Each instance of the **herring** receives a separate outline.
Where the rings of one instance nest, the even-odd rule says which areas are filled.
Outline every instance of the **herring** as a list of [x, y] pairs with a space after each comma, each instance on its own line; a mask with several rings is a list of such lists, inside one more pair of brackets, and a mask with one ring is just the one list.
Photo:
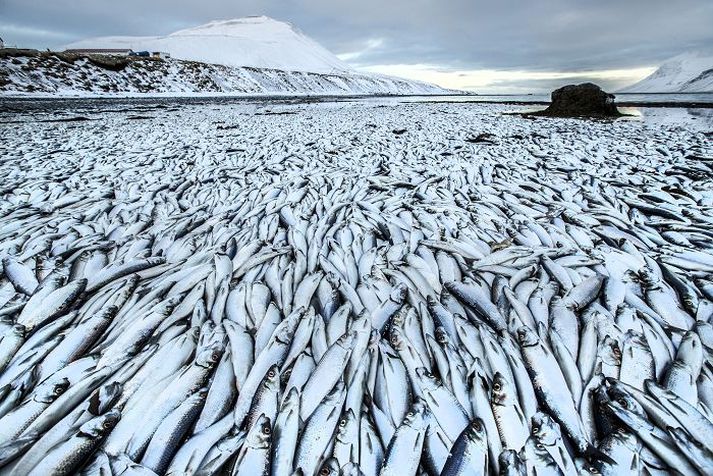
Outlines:
[[[259, 114], [252, 103], [212, 107], [184, 104], [162, 111], [171, 121], [95, 121], [54, 134], [56, 125], [16, 123], [4, 153], [0, 213], [0, 460], [1, 474], [168, 474], [174, 476], [230, 474], [375, 476], [381, 474], [553, 474], [710, 472], [713, 431], [713, 289], [711, 163], [703, 134], [663, 127], [642, 138], [637, 123], [601, 124], [560, 121], [556, 135], [544, 124], [514, 116], [478, 115], [499, 106], [411, 104], [385, 108], [272, 102], [268, 107], [294, 115]], [[486, 147], [468, 141], [468, 133], [478, 128], [489, 129], [501, 139]], [[57, 152], [49, 168], [38, 142]], [[394, 135], [389, 123], [404, 124], [412, 134]], [[677, 149], [666, 145], [675, 134]]]

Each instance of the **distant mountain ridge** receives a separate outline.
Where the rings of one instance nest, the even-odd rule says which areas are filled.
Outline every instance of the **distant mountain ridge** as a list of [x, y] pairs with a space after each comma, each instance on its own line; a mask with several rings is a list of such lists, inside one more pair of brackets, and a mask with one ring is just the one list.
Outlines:
[[665, 62], [652, 74], [638, 83], [624, 88], [619, 92], [640, 93], [690, 93], [713, 92], [713, 53], [697, 52], [689, 52], [677, 56]]

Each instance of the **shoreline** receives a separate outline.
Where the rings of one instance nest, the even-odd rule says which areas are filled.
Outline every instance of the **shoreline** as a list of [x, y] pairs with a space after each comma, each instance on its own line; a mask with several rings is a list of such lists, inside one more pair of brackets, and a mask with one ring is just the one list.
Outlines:
[[[276, 94], [232, 94], [228, 93], [214, 94], [209, 93], [201, 94], [160, 93], [156, 94], [133, 94], [129, 93], [125, 95], [40, 95], [26, 94], [10, 95], [0, 94], [0, 101], [19, 102], [27, 100], [47, 102], [54, 101], [105, 101], [110, 102], [128, 100], [150, 101], [163, 100], [173, 100], [190, 102], [206, 100], [239, 101], [293, 101], [316, 102], [339, 102], [355, 100], [376, 99], [434, 98], [434, 101], [420, 101], [423, 102], [436, 102], [444, 104], [469, 103], [476, 104], [495, 104], [521, 106], [548, 106], [551, 102], [540, 100], [487, 100], [482, 98], [495, 97], [519, 96], [517, 95], [434, 94], [378, 95], [310, 95], [294, 94], [290, 95]], [[615, 101], [616, 107], [674, 108], [697, 109], [713, 109], [713, 93], [711, 93], [711, 102], [699, 101]], [[680, 93], [651, 93], [650, 95], [664, 95]], [[453, 98], [453, 100], [437, 100], [440, 98]], [[635, 93], [624, 93], [630, 95]]]

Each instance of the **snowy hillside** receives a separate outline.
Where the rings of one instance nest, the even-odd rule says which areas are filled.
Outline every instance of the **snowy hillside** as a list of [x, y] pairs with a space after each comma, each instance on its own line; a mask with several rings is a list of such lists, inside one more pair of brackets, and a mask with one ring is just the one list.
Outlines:
[[326, 73], [350, 71], [350, 66], [340, 60], [333, 54], [289, 24], [266, 17], [261, 16], [222, 21], [216, 21], [200, 26], [175, 32], [167, 36], [153, 37], [103, 37], [84, 40], [68, 45], [67, 48], [127, 48], [137, 51], [164, 51], [179, 59], [238, 67], [242, 66], [293, 71]]
[[384, 76], [362, 74], [355, 72], [342, 72], [330, 74], [247, 67], [233, 67], [173, 59], [167, 60], [132, 58], [110, 59], [105, 57], [44, 53], [39, 53], [32, 56], [27, 56], [0, 58], [0, 95], [32, 94], [55, 95], [200, 94], [271, 95], [379, 95], [440, 94], [449, 92], [433, 85]]
[[623, 89], [621, 92], [660, 93], [661, 92], [713, 92], [713, 55], [699, 52], [681, 54], [665, 62], [651, 75], [638, 83]]
[[0, 55], [0, 94], [30, 93], [51, 94], [150, 94], [161, 93], [202, 94], [207, 93], [301, 95], [394, 95], [454, 93], [436, 86], [415, 81], [356, 71], [330, 52], [289, 24], [266, 17], [249, 17], [240, 19], [213, 22], [160, 37], [107, 37], [85, 40], [68, 45], [66, 49], [131, 49], [135, 51], [158, 51], [171, 53], [171, 59], [109, 57], [65, 52], [61, 53], [35, 52]]

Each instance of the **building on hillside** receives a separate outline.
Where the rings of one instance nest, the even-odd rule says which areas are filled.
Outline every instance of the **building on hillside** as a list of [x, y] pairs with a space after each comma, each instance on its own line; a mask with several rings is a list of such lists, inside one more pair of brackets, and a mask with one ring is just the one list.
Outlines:
[[134, 52], [130, 49], [112, 49], [90, 48], [84, 48], [80, 49], [66, 49], [64, 52], [66, 53], [84, 55], [89, 55], [93, 54], [100, 55], [123, 56], [129, 56]]
[[0, 49], [3, 49], [4, 47], [4, 42], [1, 36], [0, 39]]
[[167, 59], [171, 58], [171, 57], [170, 53], [157, 51], [158, 52], [152, 52], [151, 55], [152, 57], [162, 59]]

